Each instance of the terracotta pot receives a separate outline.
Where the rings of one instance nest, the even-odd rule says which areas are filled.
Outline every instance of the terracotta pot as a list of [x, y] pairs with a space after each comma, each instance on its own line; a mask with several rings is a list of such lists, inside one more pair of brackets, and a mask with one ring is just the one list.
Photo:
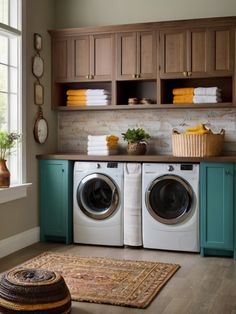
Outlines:
[[0, 162], [0, 188], [8, 188], [10, 185], [10, 173], [6, 165], [6, 160], [1, 159]]
[[127, 152], [130, 155], [143, 155], [147, 152], [146, 151], [147, 146], [145, 142], [141, 142], [143, 143], [128, 143]]

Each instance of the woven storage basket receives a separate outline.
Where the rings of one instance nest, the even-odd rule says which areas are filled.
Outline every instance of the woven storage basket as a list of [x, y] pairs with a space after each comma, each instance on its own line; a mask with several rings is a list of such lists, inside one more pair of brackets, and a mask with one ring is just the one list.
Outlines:
[[220, 155], [222, 151], [224, 139], [225, 131], [221, 129], [221, 132], [217, 134], [183, 134], [173, 129], [172, 136], [172, 148], [173, 156], [180, 157], [194, 157], [215, 156]]

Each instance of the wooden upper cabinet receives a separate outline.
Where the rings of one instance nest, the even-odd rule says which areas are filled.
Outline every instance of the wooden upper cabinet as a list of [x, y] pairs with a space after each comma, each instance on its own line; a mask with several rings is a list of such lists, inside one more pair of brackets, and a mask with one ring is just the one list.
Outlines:
[[216, 75], [233, 74], [234, 68], [234, 34], [232, 29], [222, 28], [216, 28], [218, 29], [214, 29], [210, 30], [211, 36], [212, 51], [211, 66], [212, 75]]
[[141, 31], [139, 32], [133, 32], [121, 33], [117, 34], [117, 79], [120, 80], [151, 79], [156, 79], [156, 39], [155, 32], [151, 31]]
[[160, 34], [160, 77], [166, 77], [181, 78], [193, 76], [205, 76], [208, 70], [208, 66], [207, 62], [208, 54], [207, 43], [208, 35], [206, 29], [196, 29], [192, 30], [180, 30], [162, 31]]
[[69, 78], [69, 69], [70, 65], [68, 56], [69, 46], [69, 42], [67, 38], [54, 38], [52, 42], [52, 70], [53, 80], [56, 82], [64, 82], [68, 80]]
[[173, 78], [196, 77], [207, 77], [225, 75], [233, 75], [233, 69], [234, 60], [233, 51], [233, 43], [234, 43], [232, 30], [229, 28], [219, 28], [215, 29], [207, 28], [201, 28], [160, 31], [160, 76], [163, 77]]
[[77, 36], [72, 38], [72, 42], [71, 47], [72, 51], [71, 56], [72, 54], [72, 81], [91, 81], [112, 80], [113, 75], [114, 51], [114, 36], [111, 34], [100, 34], [98, 35], [85, 35]]

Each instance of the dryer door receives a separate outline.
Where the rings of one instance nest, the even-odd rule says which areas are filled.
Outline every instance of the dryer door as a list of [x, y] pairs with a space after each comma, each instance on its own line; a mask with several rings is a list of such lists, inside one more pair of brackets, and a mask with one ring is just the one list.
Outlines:
[[87, 176], [81, 181], [77, 189], [77, 201], [80, 208], [88, 217], [99, 220], [105, 219], [111, 216], [115, 212], [118, 207], [119, 203], [119, 195], [118, 190], [112, 179], [105, 175], [97, 173], [95, 173]]
[[167, 224], [176, 224], [184, 221], [193, 209], [193, 194], [192, 190], [190, 186], [185, 180], [178, 176], [170, 175], [165, 175], [155, 179], [150, 185], [146, 191], [145, 199], [147, 208], [150, 214], [157, 220], [162, 223]]

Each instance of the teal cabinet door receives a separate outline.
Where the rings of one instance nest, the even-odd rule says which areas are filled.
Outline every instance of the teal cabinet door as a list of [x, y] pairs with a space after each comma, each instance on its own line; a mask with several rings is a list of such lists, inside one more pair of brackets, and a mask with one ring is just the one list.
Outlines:
[[204, 255], [211, 253], [215, 255], [232, 255], [234, 242], [233, 239], [233, 225], [234, 189], [234, 165], [229, 163], [226, 164], [222, 163], [200, 163], [200, 218], [201, 250], [201, 254]]
[[65, 160], [40, 160], [40, 240], [43, 241], [51, 241], [50, 240], [68, 243], [72, 243], [72, 212], [73, 208], [72, 199], [72, 162]]

